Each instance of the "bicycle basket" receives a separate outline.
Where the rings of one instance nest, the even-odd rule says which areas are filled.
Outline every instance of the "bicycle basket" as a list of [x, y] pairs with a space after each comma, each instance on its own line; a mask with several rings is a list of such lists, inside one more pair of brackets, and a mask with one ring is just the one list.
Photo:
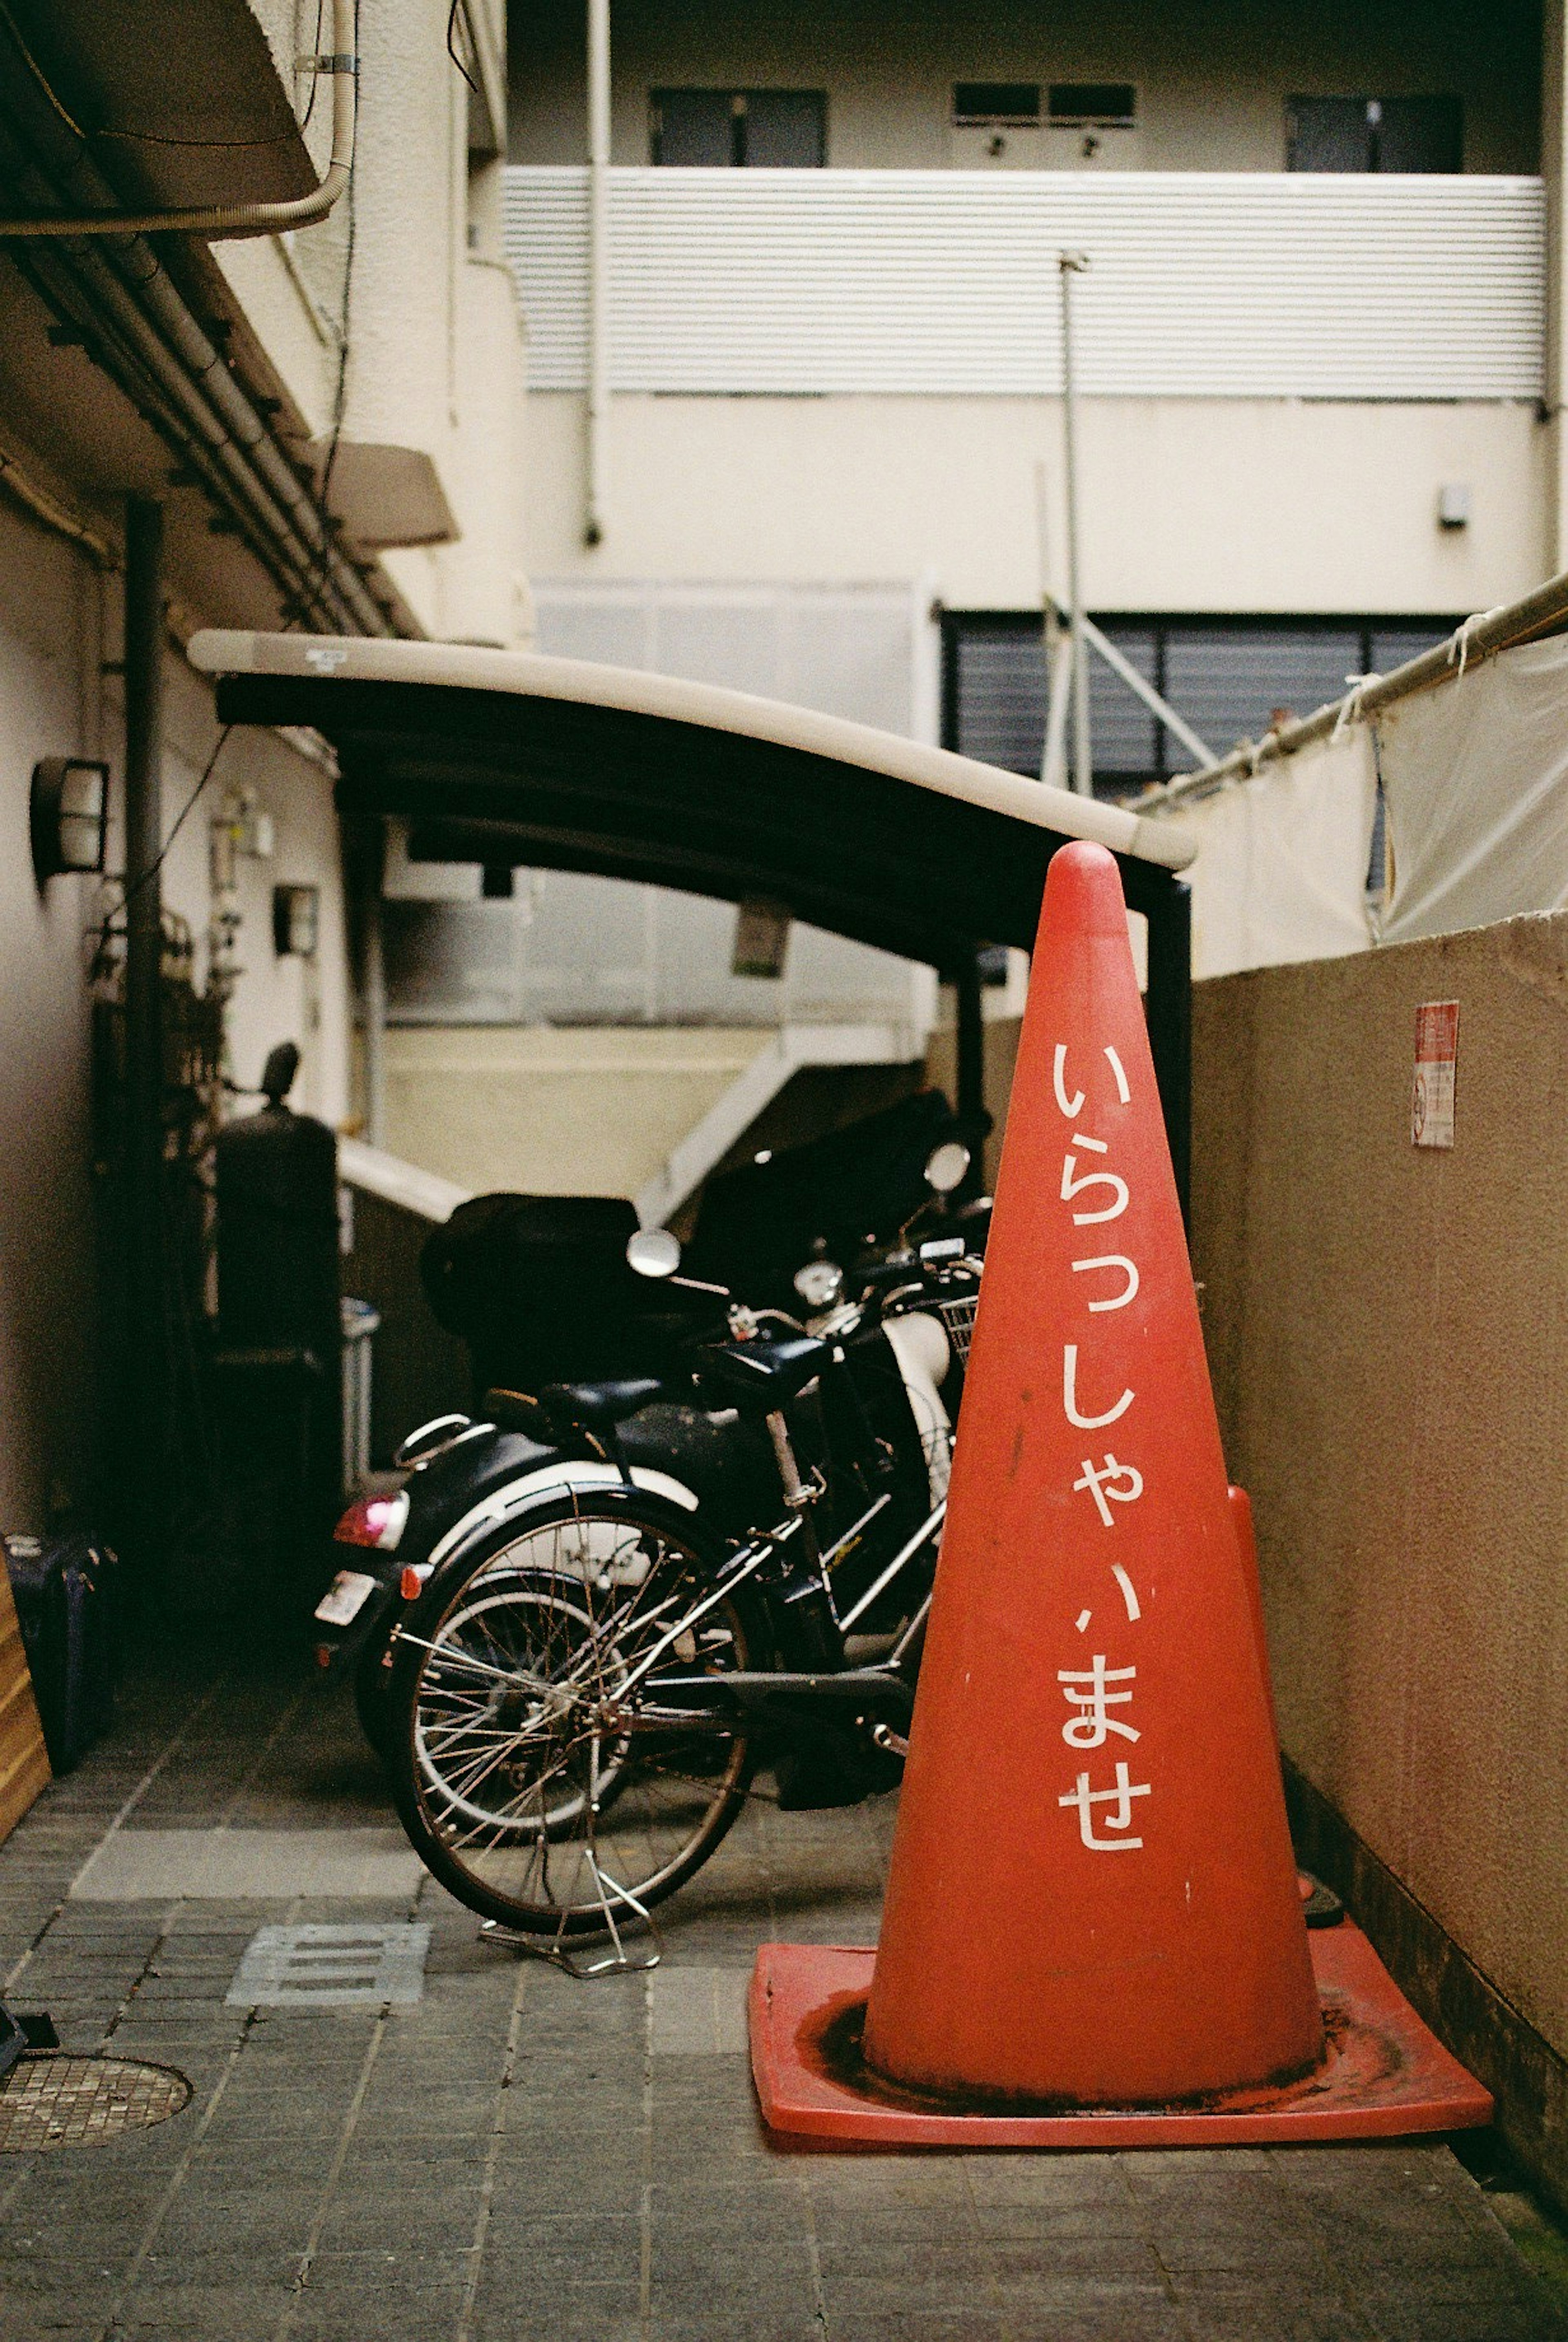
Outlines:
[[936, 1307], [954, 1355], [961, 1363], [967, 1363], [978, 1301], [978, 1294], [971, 1294], [962, 1297], [938, 1301]]

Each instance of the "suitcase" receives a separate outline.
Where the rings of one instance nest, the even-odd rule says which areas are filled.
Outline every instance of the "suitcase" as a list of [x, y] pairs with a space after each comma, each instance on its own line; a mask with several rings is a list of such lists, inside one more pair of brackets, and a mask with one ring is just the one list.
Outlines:
[[51, 1767], [57, 1777], [72, 1769], [108, 1727], [113, 1714], [118, 1645], [117, 1559], [111, 1550], [78, 1532], [50, 1541], [14, 1534], [4, 1538], [6, 1566]]

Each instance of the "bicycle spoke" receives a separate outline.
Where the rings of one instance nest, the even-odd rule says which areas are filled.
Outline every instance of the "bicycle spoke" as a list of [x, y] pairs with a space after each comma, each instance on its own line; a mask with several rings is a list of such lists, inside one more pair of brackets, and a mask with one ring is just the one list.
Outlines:
[[[723, 1833], [746, 1790], [747, 1748], [741, 1717], [705, 1708], [664, 1711], [630, 1682], [643, 1657], [665, 1639], [683, 1666], [719, 1674], [748, 1663], [731, 1603], [712, 1606], [710, 1572], [666, 1535], [579, 1509], [569, 1518], [521, 1532], [477, 1567], [426, 1638], [407, 1638], [418, 1654], [410, 1720], [416, 1797], [427, 1828], [488, 1914], [504, 1908], [512, 1926], [582, 1933], [614, 1931], [610, 1902], [636, 1920]], [[681, 1613], [702, 1605], [707, 1610], [683, 1641]]]

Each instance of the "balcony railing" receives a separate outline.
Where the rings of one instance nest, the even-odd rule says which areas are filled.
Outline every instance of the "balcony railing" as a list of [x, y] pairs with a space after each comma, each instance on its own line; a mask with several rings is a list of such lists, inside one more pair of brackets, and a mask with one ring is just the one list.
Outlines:
[[[691, 394], [1031, 395], [1060, 389], [1056, 254], [1078, 247], [1092, 260], [1074, 295], [1081, 386], [1101, 395], [1402, 400], [1535, 400], [1542, 387], [1544, 205], [1541, 181], [1527, 177], [653, 169], [618, 167], [610, 173], [609, 380], [617, 391]], [[506, 173], [506, 238], [529, 328], [532, 387], [579, 389], [586, 371], [587, 172], [581, 166], [513, 166]]]

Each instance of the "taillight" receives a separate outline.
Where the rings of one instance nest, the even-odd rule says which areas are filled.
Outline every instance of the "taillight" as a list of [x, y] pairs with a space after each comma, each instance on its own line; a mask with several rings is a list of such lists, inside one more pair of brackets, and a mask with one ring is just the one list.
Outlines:
[[343, 1514], [334, 1531], [334, 1540], [351, 1546], [392, 1550], [398, 1546], [409, 1513], [409, 1498], [405, 1490], [394, 1494], [357, 1498]]

